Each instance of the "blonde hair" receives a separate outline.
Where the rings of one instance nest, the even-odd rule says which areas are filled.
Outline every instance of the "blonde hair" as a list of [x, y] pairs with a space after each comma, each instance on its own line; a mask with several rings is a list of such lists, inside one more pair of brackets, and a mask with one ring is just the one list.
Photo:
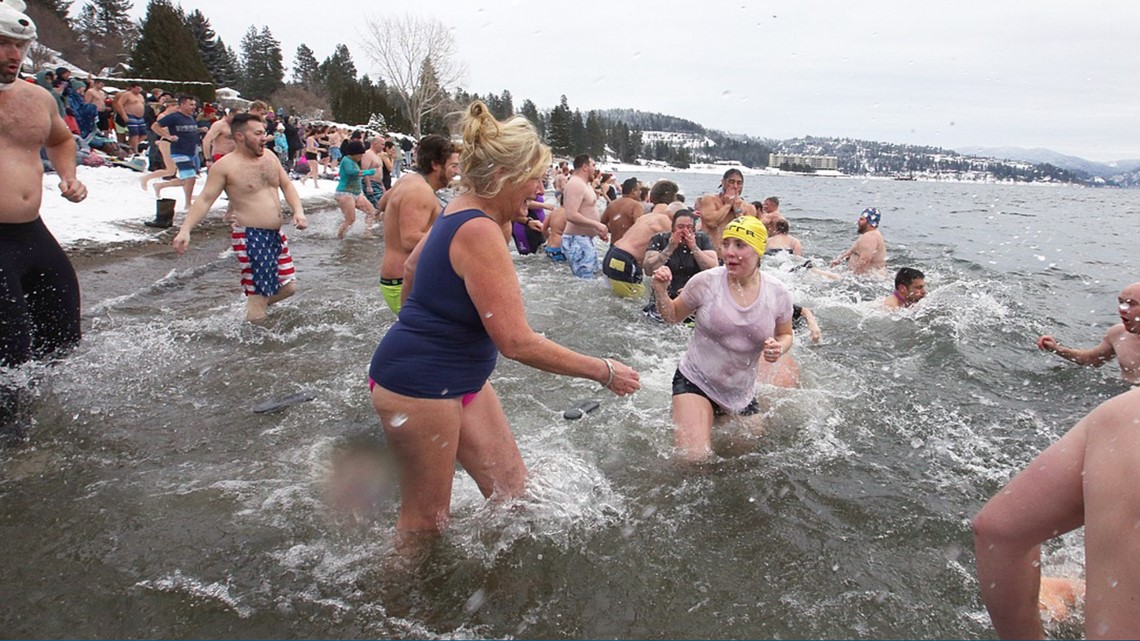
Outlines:
[[501, 122], [496, 119], [482, 101], [475, 100], [467, 108], [462, 122], [463, 142], [460, 158], [461, 185], [478, 197], [493, 198], [507, 185], [516, 185], [542, 175], [551, 162], [551, 151], [541, 140], [533, 125], [524, 117], [516, 115]]

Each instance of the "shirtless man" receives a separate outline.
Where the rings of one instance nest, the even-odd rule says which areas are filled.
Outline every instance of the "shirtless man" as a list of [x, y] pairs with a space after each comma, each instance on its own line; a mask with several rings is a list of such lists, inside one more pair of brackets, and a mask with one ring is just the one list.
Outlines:
[[144, 115], [146, 104], [141, 86], [136, 82], [130, 82], [126, 91], [119, 92], [113, 100], [112, 107], [118, 116], [120, 124], [126, 127], [128, 132], [128, 144], [133, 154], [137, 154], [140, 140], [147, 135], [147, 127]]
[[106, 104], [106, 94], [104, 90], [105, 82], [100, 79], [95, 79], [86, 91], [84, 95], [84, 102], [95, 106], [97, 110], [97, 122], [96, 126], [99, 131], [106, 131], [110, 128], [109, 117], [111, 111], [110, 107]]
[[261, 119], [248, 114], [238, 114], [232, 119], [231, 128], [236, 147], [235, 151], [219, 159], [208, 175], [204, 188], [192, 204], [172, 245], [180, 255], [189, 247], [191, 230], [201, 221], [220, 194], [225, 191], [234, 209], [235, 221], [232, 234], [233, 247], [242, 268], [241, 281], [247, 297], [246, 320], [252, 322], [264, 320], [268, 306], [293, 295], [296, 291], [294, 267], [289, 252], [287, 239], [281, 231], [282, 215], [278, 190], [282, 192], [292, 212], [296, 229], [305, 229], [308, 225], [299, 196], [283, 167], [274, 155], [265, 153], [265, 124]]
[[926, 296], [925, 275], [919, 270], [912, 268], [905, 267], [898, 270], [895, 279], [895, 288], [891, 295], [887, 296], [883, 301], [884, 306], [890, 310], [894, 310], [911, 307]]
[[202, 150], [208, 168], [223, 156], [234, 150], [236, 146], [231, 129], [233, 118], [236, 112], [230, 111], [213, 123], [201, 141]]
[[778, 220], [784, 220], [784, 218], [779, 210], [779, 199], [775, 195], [765, 198], [758, 214], [762, 222], [769, 228]]
[[[381, 174], [383, 163], [381, 156], [383, 152], [384, 139], [378, 135], [371, 139], [368, 147], [363, 156], [360, 166], [362, 170], [375, 169], [377, 174]], [[368, 175], [363, 178], [363, 194], [374, 208], [378, 206], [383, 193], [381, 179], [374, 175]], [[370, 228], [376, 220], [366, 220], [366, 228]]]
[[[701, 229], [714, 239], [721, 238], [723, 228], [733, 219], [741, 215], [758, 216], [755, 207], [741, 198], [744, 184], [743, 174], [739, 169], [731, 168], [725, 172], [722, 178], [720, 190], [717, 194], [708, 194], [701, 197], [696, 201], [695, 212], [701, 223]], [[719, 257], [720, 249], [720, 242], [713, 242]]]
[[601, 221], [608, 229], [611, 243], [617, 243], [638, 218], [645, 213], [640, 198], [640, 184], [636, 178], [629, 178], [622, 183], [622, 196], [614, 200], [608, 204], [602, 216]]
[[1036, 344], [1038, 349], [1055, 353], [1065, 359], [1081, 365], [1089, 365], [1098, 367], [1116, 356], [1124, 381], [1132, 385], [1140, 385], [1140, 281], [1125, 287], [1118, 297], [1118, 310], [1121, 322], [1108, 330], [1100, 344], [1090, 349], [1076, 349], [1061, 346], [1052, 336], [1046, 335], [1039, 337]]
[[[40, 218], [39, 209], [45, 193], [40, 148], [44, 148], [60, 179], [58, 187], [63, 197], [72, 202], [80, 202], [88, 195], [85, 187], [76, 177], [76, 144], [60, 115], [54, 98], [42, 87], [19, 80], [19, 69], [37, 33], [35, 24], [12, 3], [0, 3], [0, 173], [4, 178], [0, 183], [0, 367], [14, 367], [31, 360], [57, 355], [80, 341], [80, 286], [69, 259]], [[23, 441], [17, 407], [20, 390], [0, 386], [0, 439]]]
[[559, 206], [554, 209], [546, 218], [543, 223], [542, 232], [546, 239], [544, 247], [548, 257], [552, 262], [559, 263], [568, 262], [562, 248], [562, 239], [566, 223], [565, 209]]
[[881, 233], [878, 229], [881, 215], [876, 208], [868, 208], [862, 212], [857, 222], [859, 237], [850, 248], [842, 253], [830, 262], [830, 266], [834, 267], [845, 261], [849, 269], [855, 274], [862, 274], [870, 272], [882, 272], [885, 268], [886, 254], [885, 243]]
[[567, 182], [569, 178], [568, 164], [564, 161], [560, 161], [553, 181], [553, 188], [555, 192], [556, 202], [561, 205], [563, 202], [563, 193]]
[[1136, 417], [1140, 416], [1140, 389], [1132, 389], [1101, 404], [1031, 462], [989, 500], [972, 521], [978, 581], [984, 601], [998, 637], [1013, 639], [1043, 639], [1044, 633], [1038, 603], [1058, 591], [1058, 579], [1048, 582], [1041, 577], [1040, 547], [1043, 542], [1084, 526], [1085, 585], [1085, 638], [1140, 639], [1140, 617], [1136, 617], [1136, 605], [1140, 600], [1140, 537], [1136, 537], [1136, 523], [1140, 523], [1140, 484], [1136, 476], [1140, 438]]
[[[667, 180], [660, 180], [652, 187], [650, 199], [654, 206], [651, 211], [640, 216], [624, 235], [610, 247], [603, 260], [602, 270], [609, 280], [612, 291], [619, 296], [634, 298], [642, 297], [645, 292], [642, 267], [650, 240], [659, 233], [671, 230], [672, 218], [668, 210], [669, 204], [673, 202], [678, 189], [677, 183]], [[629, 200], [640, 211], [639, 201], [630, 199], [623, 196], [622, 200]]]
[[407, 173], [382, 196], [379, 206], [384, 222], [384, 254], [380, 271], [382, 293], [389, 308], [397, 315], [406, 296], [403, 287], [405, 261], [431, 227], [443, 207], [435, 192], [447, 186], [459, 173], [458, 153], [449, 139], [435, 134], [422, 137], [417, 147], [415, 171]]
[[563, 200], [567, 223], [562, 240], [562, 248], [574, 275], [579, 278], [592, 279], [597, 269], [597, 255], [594, 243], [595, 236], [606, 242], [608, 238], [608, 228], [600, 222], [600, 216], [596, 206], [597, 195], [591, 185], [597, 173], [595, 164], [588, 154], [580, 154], [573, 159], [574, 169], [564, 189]]

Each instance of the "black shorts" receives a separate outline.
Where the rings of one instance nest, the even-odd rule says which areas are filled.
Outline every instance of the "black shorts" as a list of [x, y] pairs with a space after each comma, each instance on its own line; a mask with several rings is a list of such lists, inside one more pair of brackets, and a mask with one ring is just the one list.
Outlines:
[[723, 416], [731, 414], [735, 414], [741, 416], [746, 416], [758, 414], [762, 411], [754, 397], [745, 409], [739, 412], [730, 412], [711, 399], [704, 391], [686, 377], [677, 368], [672, 383], [672, 395], [689, 394], [695, 394], [703, 397], [710, 402], [714, 411], [714, 416]]

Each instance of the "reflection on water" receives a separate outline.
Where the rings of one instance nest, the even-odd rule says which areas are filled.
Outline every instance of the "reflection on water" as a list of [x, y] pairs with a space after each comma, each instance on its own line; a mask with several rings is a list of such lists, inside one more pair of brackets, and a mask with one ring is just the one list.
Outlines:
[[[808, 254], [826, 260], [851, 244], [859, 210], [879, 206], [892, 266], [915, 265], [927, 274], [929, 297], [914, 309], [888, 316], [876, 302], [890, 291], [889, 281], [834, 281], [797, 273], [775, 260], [766, 264], [819, 319], [824, 338], [817, 346], [796, 337], [803, 389], [762, 388], [767, 429], [739, 454], [693, 470], [671, 462], [670, 382], [690, 330], [644, 322], [638, 302], [616, 299], [601, 282], [580, 282], [539, 255], [515, 258], [532, 324], [547, 336], [587, 353], [613, 355], [641, 370], [643, 390], [625, 400], [602, 394], [593, 382], [556, 377], [502, 359], [494, 380], [531, 473], [528, 495], [509, 503], [486, 503], [470, 478], [457, 474], [451, 530], [418, 564], [400, 565], [391, 556], [398, 493], [364, 378], [373, 349], [393, 320], [378, 291], [379, 238], [335, 241], [336, 212], [314, 214], [312, 231], [292, 234], [300, 291], [258, 328], [241, 322], [244, 306], [223, 239], [201, 240], [196, 255], [180, 260], [162, 254], [131, 259], [111, 275], [84, 270], [86, 338], [66, 364], [40, 372], [29, 447], [0, 452], [0, 521], [8, 557], [0, 586], [0, 617], [9, 636], [219, 637], [975, 637], [991, 635], [974, 576], [969, 518], [1010, 475], [1097, 403], [1121, 390], [1115, 369], [1082, 370], [1033, 350], [1033, 338], [1048, 330], [1070, 343], [1095, 343], [1113, 321], [1114, 295], [1137, 267], [1125, 250], [1127, 192], [1064, 189], [1088, 225], [1060, 227], [1052, 206], [1058, 189], [749, 177], [747, 199], [776, 194]], [[1079, 576], [1083, 561], [1079, 533], [1047, 548], [1046, 571]], [[258, 403], [305, 389], [317, 397], [277, 414], [253, 414]], [[601, 399], [603, 408], [578, 421], [565, 421], [561, 410], [584, 397]], [[716, 177], [673, 174], [691, 199], [716, 186]], [[1080, 635], [1080, 620], [1053, 631], [1062, 636]]]

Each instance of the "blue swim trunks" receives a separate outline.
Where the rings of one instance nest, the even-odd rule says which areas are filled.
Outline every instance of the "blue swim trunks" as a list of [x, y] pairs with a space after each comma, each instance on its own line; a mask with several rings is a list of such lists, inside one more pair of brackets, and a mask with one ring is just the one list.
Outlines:
[[127, 118], [127, 131], [130, 136], [147, 136], [147, 128], [146, 123], [143, 117], [130, 115], [128, 113]]
[[241, 280], [246, 296], [254, 295], [270, 297], [278, 293], [281, 287], [295, 279], [295, 270], [289, 251], [287, 237], [279, 230], [243, 227], [234, 225], [231, 236], [233, 249], [241, 266]]
[[197, 178], [199, 167], [200, 167], [197, 158], [179, 154], [172, 154], [171, 158], [175, 163], [177, 170], [177, 179]]
[[593, 279], [598, 268], [598, 259], [593, 237], [578, 235], [564, 235], [562, 239], [562, 249], [567, 258], [573, 274], [577, 277], [585, 279]]
[[567, 259], [561, 247], [553, 247], [545, 246], [544, 248], [548, 257], [551, 260], [556, 263], [567, 262]]

